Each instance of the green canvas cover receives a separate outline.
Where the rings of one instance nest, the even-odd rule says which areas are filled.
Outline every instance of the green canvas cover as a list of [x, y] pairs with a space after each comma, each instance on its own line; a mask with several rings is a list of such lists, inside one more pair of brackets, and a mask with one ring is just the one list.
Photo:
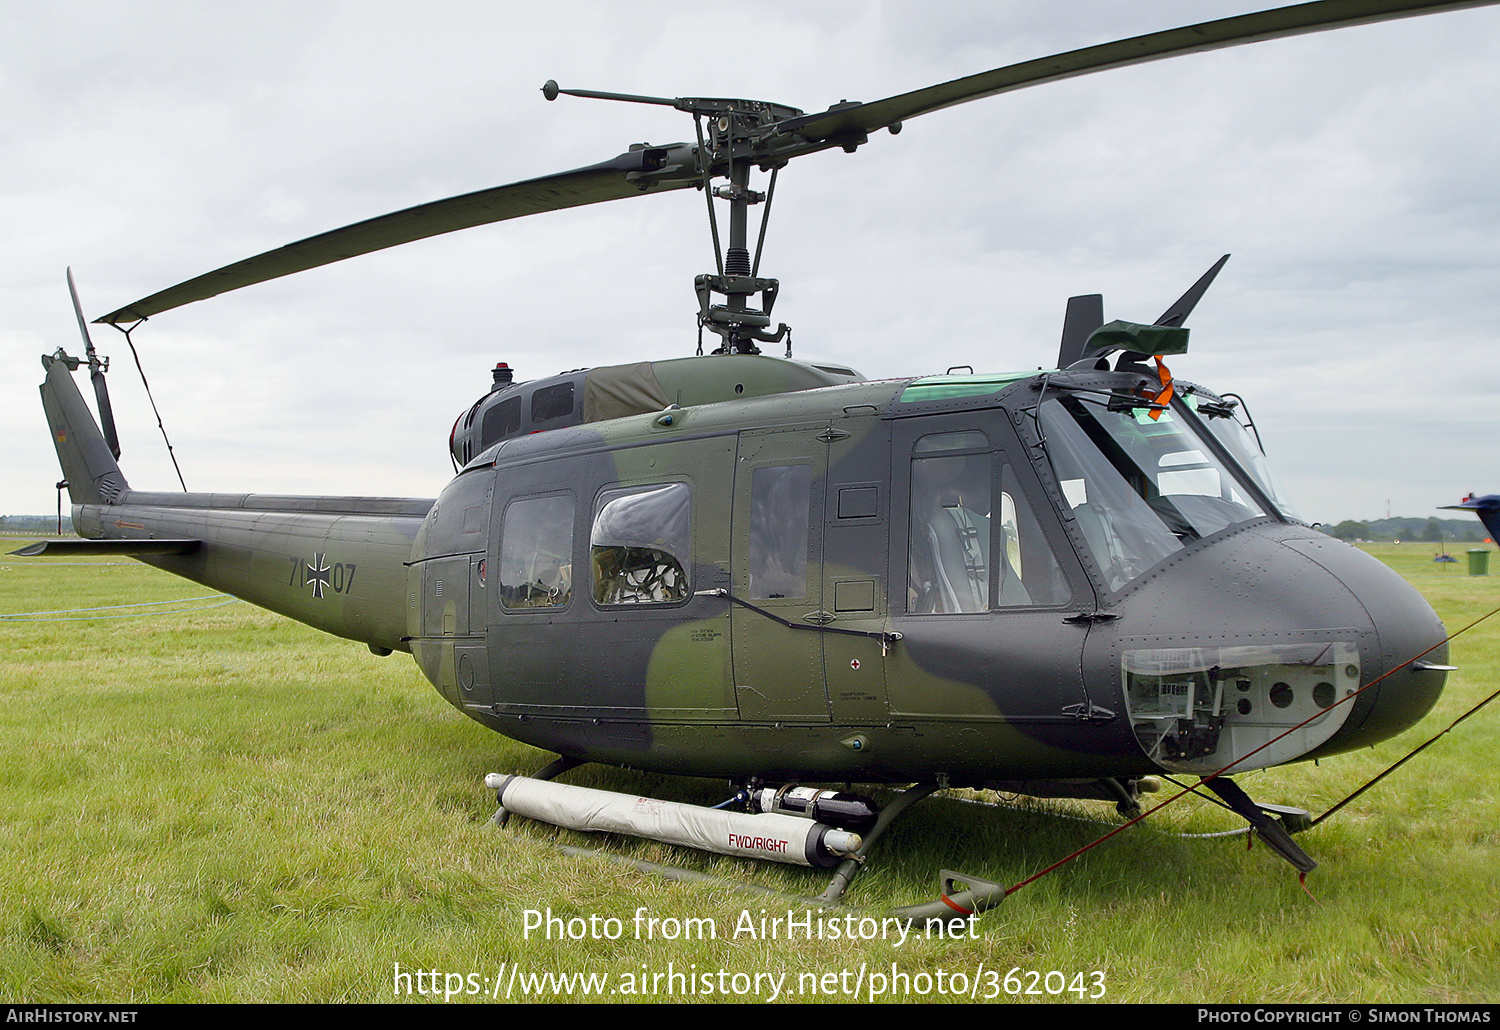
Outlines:
[[1187, 352], [1189, 332], [1188, 328], [1138, 324], [1115, 319], [1093, 332], [1087, 340], [1084, 350], [1086, 354], [1123, 350], [1150, 355], [1182, 354]]
[[584, 393], [583, 420], [587, 422], [598, 422], [625, 416], [663, 410], [670, 402], [654, 373], [650, 361], [631, 364], [605, 367], [590, 370], [586, 377]]

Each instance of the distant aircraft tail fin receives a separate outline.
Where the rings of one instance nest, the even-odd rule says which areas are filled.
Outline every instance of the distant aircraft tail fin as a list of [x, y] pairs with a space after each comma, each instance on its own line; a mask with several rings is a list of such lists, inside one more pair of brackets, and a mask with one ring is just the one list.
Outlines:
[[1477, 496], [1470, 494], [1460, 505], [1442, 506], [1443, 510], [1465, 510], [1474, 512], [1485, 526], [1491, 540], [1500, 545], [1500, 495]]
[[108, 443], [74, 382], [71, 372], [82, 362], [59, 349], [54, 355], [41, 357], [47, 376], [40, 388], [44, 410], [71, 499], [74, 504], [100, 504], [114, 502], [129, 488]]

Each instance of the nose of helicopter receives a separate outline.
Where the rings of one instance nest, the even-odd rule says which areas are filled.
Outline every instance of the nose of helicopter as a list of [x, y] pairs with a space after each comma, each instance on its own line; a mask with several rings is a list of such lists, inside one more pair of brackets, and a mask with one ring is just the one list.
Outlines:
[[1326, 756], [1373, 744], [1410, 727], [1429, 711], [1442, 691], [1447, 653], [1444, 628], [1426, 601], [1393, 570], [1357, 549], [1300, 527], [1259, 525], [1242, 530], [1144, 578], [1134, 596], [1121, 599], [1117, 657], [1111, 659], [1124, 675], [1125, 702], [1138, 743], [1162, 768], [1201, 774], [1231, 766], [1239, 771]]
[[1430, 711], [1442, 692], [1446, 677], [1448, 650], [1445, 629], [1428, 602], [1390, 567], [1359, 550], [1327, 538], [1303, 538], [1282, 542], [1334, 576], [1363, 608], [1374, 632], [1375, 647], [1361, 647], [1361, 691], [1352, 703], [1352, 710], [1333, 737], [1306, 757], [1317, 757], [1344, 752], [1376, 743], [1411, 727]]

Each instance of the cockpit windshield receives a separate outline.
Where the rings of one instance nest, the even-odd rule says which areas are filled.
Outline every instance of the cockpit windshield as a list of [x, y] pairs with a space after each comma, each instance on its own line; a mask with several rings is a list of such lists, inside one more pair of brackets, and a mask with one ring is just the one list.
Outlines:
[[1268, 513], [1237, 471], [1220, 461], [1191, 418], [1165, 410], [1153, 421], [1150, 408], [1107, 402], [1105, 397], [1080, 393], [1047, 401], [1041, 406], [1040, 419], [1055, 476], [1110, 590], [1118, 589], [1187, 544], [1237, 524], [1264, 516]]
[[1256, 482], [1282, 515], [1298, 521], [1305, 521], [1291, 502], [1272, 471], [1258, 440], [1249, 426], [1236, 417], [1235, 403], [1222, 401], [1198, 387], [1184, 399], [1219, 442]]

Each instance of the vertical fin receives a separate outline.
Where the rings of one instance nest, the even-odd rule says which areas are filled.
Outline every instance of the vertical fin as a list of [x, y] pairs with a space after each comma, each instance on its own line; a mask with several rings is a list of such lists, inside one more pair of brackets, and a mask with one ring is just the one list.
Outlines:
[[98, 504], [112, 502], [129, 489], [109, 445], [87, 407], [71, 375], [71, 370], [83, 362], [59, 350], [55, 355], [42, 357], [46, 378], [40, 389], [44, 410], [62, 470], [69, 487], [70, 498], [74, 504]]

